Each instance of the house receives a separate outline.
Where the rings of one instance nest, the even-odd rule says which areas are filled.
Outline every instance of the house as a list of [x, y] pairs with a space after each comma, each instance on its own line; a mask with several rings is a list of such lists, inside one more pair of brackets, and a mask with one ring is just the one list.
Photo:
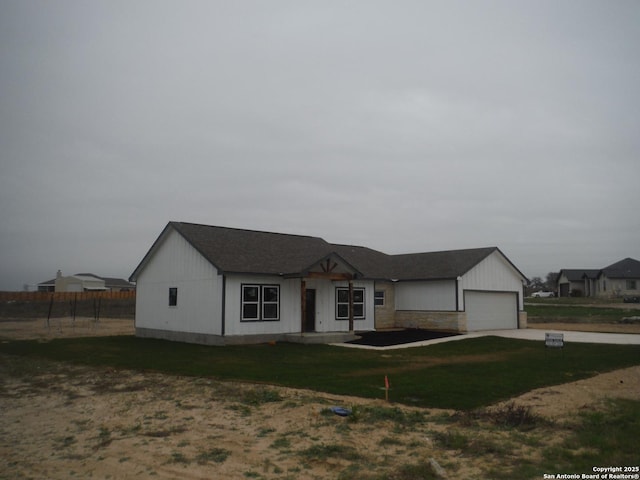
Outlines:
[[326, 341], [328, 334], [350, 336], [353, 332], [389, 328], [416, 327], [460, 332], [526, 327], [526, 314], [523, 310], [523, 287], [528, 280], [497, 247], [400, 255], [390, 255], [364, 247], [332, 244], [318, 237], [283, 234], [177, 222], [169, 222], [129, 278], [137, 285], [136, 312], [136, 335], [205, 344], [256, 343], [273, 340], [306, 341]]
[[101, 277], [91, 273], [79, 273], [64, 277], [59, 269], [55, 278], [38, 284], [38, 291], [53, 292], [74, 292], [97, 291], [130, 291], [135, 290], [135, 285], [124, 279], [108, 277]]
[[591, 296], [595, 289], [595, 281], [600, 271], [597, 269], [562, 269], [559, 273], [557, 283], [557, 293], [559, 297], [574, 297]]
[[626, 258], [620, 261], [601, 269], [561, 269], [557, 283], [559, 296], [615, 297], [640, 296], [640, 261], [630, 258]]
[[630, 258], [626, 258], [622, 260], [602, 269], [599, 273], [596, 280], [596, 295], [606, 297], [610, 296], [615, 297], [636, 296], [640, 296], [640, 261]]

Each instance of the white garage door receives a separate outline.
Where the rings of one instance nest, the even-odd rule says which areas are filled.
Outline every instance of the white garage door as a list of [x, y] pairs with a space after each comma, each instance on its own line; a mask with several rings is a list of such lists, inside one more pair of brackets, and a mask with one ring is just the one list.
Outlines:
[[468, 331], [472, 331], [502, 329], [513, 329], [517, 328], [517, 294], [506, 292], [464, 291], [465, 307], [467, 315], [467, 327]]

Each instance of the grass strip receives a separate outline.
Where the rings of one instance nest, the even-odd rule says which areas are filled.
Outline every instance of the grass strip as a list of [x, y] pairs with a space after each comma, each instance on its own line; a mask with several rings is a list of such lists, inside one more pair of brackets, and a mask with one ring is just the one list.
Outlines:
[[467, 410], [489, 405], [518, 395], [536, 388], [573, 381], [616, 369], [640, 364], [640, 345], [568, 344], [561, 350], [546, 350], [543, 342], [485, 337], [421, 347], [382, 352], [350, 349], [325, 345], [309, 345], [289, 344], [212, 347], [125, 336], [63, 339], [56, 339], [48, 342], [28, 341], [5, 341], [0, 344], [0, 352], [25, 357], [37, 357], [78, 364], [111, 368], [156, 371], [175, 375], [211, 378], [303, 388], [343, 395], [351, 395], [369, 398], [384, 398], [384, 376], [388, 375], [391, 385], [389, 395], [391, 401], [415, 406]]

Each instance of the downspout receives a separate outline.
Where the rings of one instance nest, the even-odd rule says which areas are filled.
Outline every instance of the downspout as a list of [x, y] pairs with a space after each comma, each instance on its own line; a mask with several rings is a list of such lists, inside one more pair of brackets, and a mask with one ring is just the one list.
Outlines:
[[306, 314], [307, 316], [306, 307], [306, 282], [303, 277], [301, 280], [300, 298], [301, 308], [301, 319], [300, 330], [302, 335], [305, 331], [306, 323]]
[[226, 327], [225, 323], [226, 313], [226, 277], [223, 273], [222, 278], [222, 290], [221, 313], [221, 336], [225, 336], [225, 331]]
[[349, 332], [352, 333], [354, 332], [354, 313], [353, 290], [353, 282], [350, 278], [348, 283], [349, 293], [349, 319], [348, 317], [349, 325], [348, 323]]

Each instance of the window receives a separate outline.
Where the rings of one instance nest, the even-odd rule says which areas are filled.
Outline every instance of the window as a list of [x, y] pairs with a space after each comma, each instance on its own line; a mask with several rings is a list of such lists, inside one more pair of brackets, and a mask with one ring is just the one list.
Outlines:
[[384, 306], [385, 304], [385, 291], [381, 290], [376, 290], [374, 296], [375, 306]]
[[241, 321], [275, 321], [279, 320], [279, 285], [241, 285]]
[[169, 306], [177, 306], [177, 295], [178, 291], [177, 287], [170, 287], [169, 290]]
[[626, 280], [626, 289], [629, 290], [635, 290], [637, 289], [637, 285], [636, 280]]
[[259, 293], [260, 289], [259, 286], [247, 285], [242, 286], [242, 320], [259, 320], [259, 310], [260, 298]]
[[279, 286], [262, 286], [262, 318], [266, 320], [277, 320], [279, 317]]
[[[336, 319], [340, 320], [349, 319], [349, 288], [336, 288]], [[365, 290], [362, 288], [353, 288], [353, 315], [354, 319], [365, 319]]]

